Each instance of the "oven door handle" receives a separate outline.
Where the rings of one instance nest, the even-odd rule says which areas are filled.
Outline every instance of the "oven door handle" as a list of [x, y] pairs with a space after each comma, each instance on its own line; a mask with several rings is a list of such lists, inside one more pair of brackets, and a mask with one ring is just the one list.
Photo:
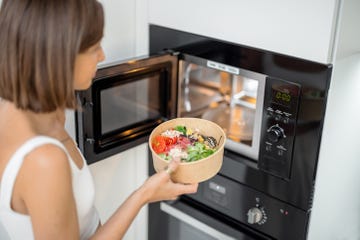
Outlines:
[[194, 218], [179, 210], [164, 202], [160, 202], [160, 209], [170, 215], [176, 218], [181, 221], [186, 223], [195, 228], [210, 235], [215, 238], [220, 240], [237, 240], [234, 238], [230, 237], [219, 231], [213, 228]]

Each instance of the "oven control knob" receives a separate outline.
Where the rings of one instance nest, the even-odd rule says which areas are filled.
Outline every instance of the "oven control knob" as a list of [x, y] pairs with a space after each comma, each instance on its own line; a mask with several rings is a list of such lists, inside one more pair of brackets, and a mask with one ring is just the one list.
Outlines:
[[253, 224], [262, 222], [264, 215], [263, 211], [259, 208], [258, 207], [254, 207], [249, 210], [247, 214], [248, 218], [248, 223]]
[[283, 129], [277, 124], [272, 126], [267, 130], [268, 134], [268, 139], [272, 142], [278, 142], [281, 138], [285, 138], [286, 136]]

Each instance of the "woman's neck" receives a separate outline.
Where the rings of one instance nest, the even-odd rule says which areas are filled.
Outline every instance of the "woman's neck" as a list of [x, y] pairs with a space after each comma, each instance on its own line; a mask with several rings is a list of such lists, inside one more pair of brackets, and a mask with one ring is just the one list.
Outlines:
[[44, 135], [56, 138], [60, 140], [64, 139], [68, 137], [68, 135], [65, 130], [65, 110], [63, 109], [59, 109], [55, 111], [48, 113], [36, 113], [28, 111], [25, 112], [25, 114], [28, 118], [30, 121], [32, 128], [40, 135]]
[[11, 102], [2, 100], [0, 104], [0, 111], [6, 111], [7, 117], [8, 115], [7, 122], [12, 119], [17, 122], [19, 127], [24, 127], [31, 130], [34, 134], [39, 135], [44, 135], [55, 138], [61, 141], [63, 139], [69, 137], [65, 130], [65, 109], [58, 109], [55, 111], [47, 113], [37, 113], [30, 111], [26, 111], [19, 109]]

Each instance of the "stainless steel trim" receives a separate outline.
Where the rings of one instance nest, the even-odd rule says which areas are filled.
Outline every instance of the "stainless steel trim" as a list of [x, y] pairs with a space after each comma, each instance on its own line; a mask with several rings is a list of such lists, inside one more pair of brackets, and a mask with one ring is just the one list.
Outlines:
[[[256, 106], [246, 106], [251, 108], [255, 108], [255, 114], [253, 134], [252, 141], [252, 146], [236, 142], [228, 138], [225, 145], [225, 148], [241, 154], [250, 158], [258, 162], [259, 156], [260, 142], [264, 100], [266, 81], [266, 75], [241, 68], [236, 68], [239, 70], [239, 74], [231, 73], [235, 76], [239, 76], [244, 77], [255, 80], [259, 83], [258, 84]], [[189, 91], [188, 82], [189, 80], [187, 64], [194, 63], [202, 67], [208, 67], [206, 64], [207, 60], [197, 57], [188, 55], [184, 55], [183, 60], [179, 60], [178, 73], [178, 92], [179, 100], [177, 108], [178, 117], [182, 117], [180, 103], [185, 100], [185, 105], [188, 110], [192, 110], [188, 99], [181, 99], [182, 84], [186, 85], [185, 91]]]
[[253, 159], [257, 161], [259, 157], [260, 139], [261, 135], [261, 131], [263, 111], [264, 100], [266, 81], [266, 75], [258, 73], [243, 69], [240, 69], [240, 75], [258, 81], [257, 97], [256, 104], [256, 109], [254, 123], [253, 137], [252, 142], [252, 146], [249, 146], [235, 142], [230, 139], [227, 140], [225, 147], [236, 152], [244, 155]]
[[164, 202], [160, 202], [160, 209], [170, 215], [176, 218], [181, 221], [186, 223], [199, 230], [217, 239], [222, 240], [237, 240], [209, 226], [202, 222], [201, 222], [194, 218], [179, 210]]

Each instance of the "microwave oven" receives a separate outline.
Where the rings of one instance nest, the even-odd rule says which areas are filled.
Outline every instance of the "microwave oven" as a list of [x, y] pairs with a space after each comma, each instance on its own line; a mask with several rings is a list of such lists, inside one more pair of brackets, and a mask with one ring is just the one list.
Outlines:
[[[302, 126], [319, 121], [325, 110], [325, 91], [328, 87], [331, 70], [330, 66], [256, 49], [198, 36], [180, 45], [175, 44], [182, 38], [173, 33], [173, 40], [163, 46], [161, 39], [149, 42], [153, 43], [151, 56], [112, 64], [99, 69], [90, 89], [78, 93], [78, 100], [83, 109], [76, 112], [78, 143], [88, 162], [92, 163], [139, 144], [146, 141], [152, 129], [162, 122], [175, 117], [201, 117], [217, 123], [227, 132], [226, 149], [249, 158], [257, 168], [284, 179], [291, 179], [294, 154], [293, 148], [302, 135]], [[308, 141], [318, 145], [320, 140], [309, 137]], [[153, 32], [162, 27], [151, 26]]]

